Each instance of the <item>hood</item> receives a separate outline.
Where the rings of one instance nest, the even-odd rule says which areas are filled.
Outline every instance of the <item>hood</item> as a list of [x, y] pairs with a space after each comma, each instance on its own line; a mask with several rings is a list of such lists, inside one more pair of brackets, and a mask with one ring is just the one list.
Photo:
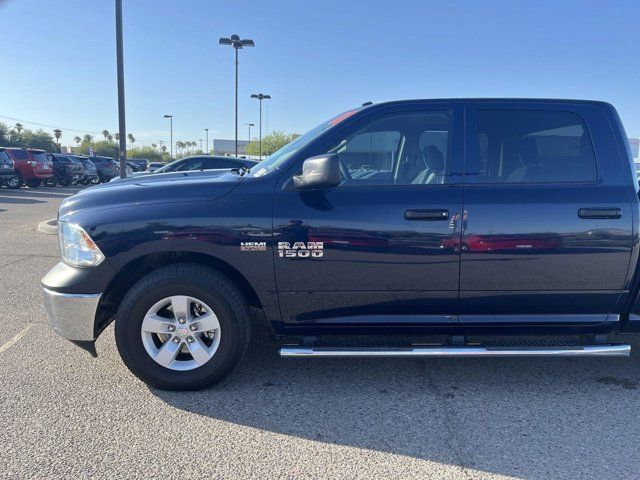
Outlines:
[[228, 170], [210, 170], [199, 172], [181, 172], [134, 177], [111, 183], [107, 183], [88, 188], [64, 200], [59, 209], [59, 218], [64, 221], [71, 215], [79, 211], [150, 205], [156, 205], [164, 203], [193, 202], [218, 199], [229, 193], [245, 178]]

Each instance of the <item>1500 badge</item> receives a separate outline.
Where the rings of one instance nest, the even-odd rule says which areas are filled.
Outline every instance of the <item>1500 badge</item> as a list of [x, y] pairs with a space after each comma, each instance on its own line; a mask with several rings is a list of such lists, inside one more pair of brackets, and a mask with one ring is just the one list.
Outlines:
[[278, 242], [278, 255], [282, 258], [319, 258], [323, 257], [323, 242], [295, 242], [292, 244], [288, 242]]

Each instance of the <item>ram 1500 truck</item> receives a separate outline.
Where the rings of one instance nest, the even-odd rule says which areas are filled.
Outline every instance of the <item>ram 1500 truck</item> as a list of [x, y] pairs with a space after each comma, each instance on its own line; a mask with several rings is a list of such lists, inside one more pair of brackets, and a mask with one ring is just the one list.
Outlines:
[[[401, 101], [368, 105], [344, 113], [321, 124], [252, 168], [152, 175], [88, 189], [63, 201], [58, 213], [61, 260], [42, 280], [51, 327], [59, 334], [95, 354], [95, 339], [115, 318], [115, 337], [122, 359], [133, 373], [148, 384], [167, 389], [198, 389], [223, 379], [239, 362], [248, 347], [253, 325], [262, 318], [282, 344], [280, 354], [287, 357], [629, 356], [630, 346], [619, 342], [620, 334], [640, 332], [639, 273], [640, 200], [638, 182], [626, 135], [615, 109], [605, 102], [565, 100], [458, 99]], [[423, 342], [437, 335], [438, 344]]]

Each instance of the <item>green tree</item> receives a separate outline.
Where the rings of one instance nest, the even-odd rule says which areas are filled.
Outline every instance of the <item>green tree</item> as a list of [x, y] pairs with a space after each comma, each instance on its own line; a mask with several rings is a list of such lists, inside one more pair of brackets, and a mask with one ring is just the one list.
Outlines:
[[113, 135], [109, 134], [108, 134], [106, 139], [108, 140], [106, 141], [113, 142]]
[[19, 123], [16, 123], [14, 127], [14, 128], [18, 133], [19, 134], [21, 133], [24, 127], [23, 128], [23, 124]]
[[82, 141], [81, 137], [77, 136], [76, 137], [75, 135], [74, 140], [76, 143], [77, 148], [79, 146], [81, 141]]
[[[286, 132], [276, 130], [267, 135], [262, 138], [262, 153], [263, 157], [270, 155], [292, 141], [299, 136], [299, 134], [293, 133], [284, 133]], [[259, 140], [253, 139], [246, 148], [246, 152], [248, 155], [257, 156], [260, 154]]]
[[114, 133], [114, 137], [117, 143], [119, 141], [120, 137], [120, 136], [119, 132], [115, 132], [117, 133]]
[[89, 134], [85, 134], [83, 137], [83, 143], [92, 143], [93, 141], [93, 136]]
[[62, 130], [60, 129], [54, 129], [53, 131], [55, 139], [56, 139], [57, 149], [58, 153], [60, 150], [60, 139], [62, 135]]
[[128, 139], [130, 143], [130, 148], [133, 149], [133, 145], [135, 141], [135, 138], [130, 132], [127, 136]]
[[151, 146], [143, 146], [139, 147], [135, 147], [127, 152], [127, 158], [135, 158], [146, 159], [150, 161], [161, 162], [166, 160], [164, 155]]
[[105, 140], [108, 140], [108, 138], [110, 134], [108, 130], [105, 129], [101, 132]]

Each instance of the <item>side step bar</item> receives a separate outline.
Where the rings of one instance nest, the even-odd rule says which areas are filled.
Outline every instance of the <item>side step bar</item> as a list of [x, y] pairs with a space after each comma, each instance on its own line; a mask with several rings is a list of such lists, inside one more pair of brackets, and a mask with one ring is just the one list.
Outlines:
[[358, 347], [321, 347], [294, 345], [281, 346], [280, 357], [315, 357], [326, 358], [339, 357], [343, 358], [364, 357], [544, 357], [548, 356], [555, 357], [629, 357], [631, 348], [628, 344], [599, 344], [597, 345], [582, 345], [562, 347], [507, 347], [473, 346], [438, 346], [416, 345], [409, 347], [396, 347], [388, 348], [370, 347], [366, 348]]

